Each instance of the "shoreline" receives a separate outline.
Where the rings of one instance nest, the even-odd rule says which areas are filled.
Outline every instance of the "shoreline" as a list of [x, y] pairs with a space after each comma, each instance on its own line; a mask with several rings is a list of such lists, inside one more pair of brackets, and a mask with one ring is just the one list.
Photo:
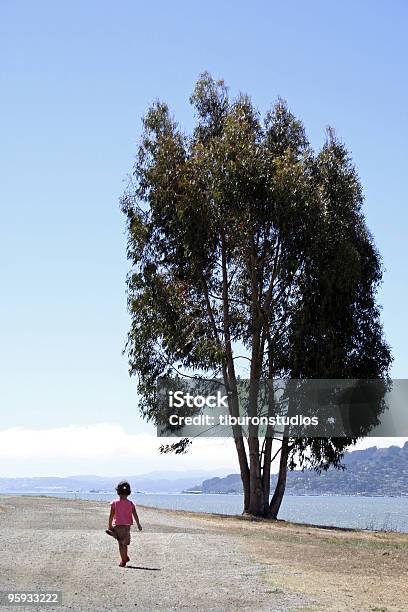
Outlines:
[[[293, 493], [289, 492], [285, 494], [285, 498], [290, 497], [307, 497], [314, 498], [339, 497], [371, 499], [383, 498], [400, 499], [408, 499], [408, 493], [403, 493], [398, 495], [388, 494], [345, 493]], [[222, 492], [202, 493], [192, 493], [187, 491], [173, 492], [154, 492], [134, 491], [133, 494], [136, 495], [148, 496], [153, 495], [174, 496], [187, 495], [193, 498], [203, 495], [208, 496], [219, 496], [221, 495], [231, 497], [243, 497], [243, 493], [226, 493]], [[36, 495], [36, 493], [24, 492], [19, 493], [19, 490], [13, 490], [11, 491], [0, 491], [0, 495], [14, 495], [18, 496], [23, 495]], [[95, 495], [115, 495], [114, 491], [104, 491], [83, 491], [79, 492]], [[80, 491], [67, 490], [62, 493], [76, 494]], [[40, 492], [39, 496], [44, 495], [49, 496]]]
[[[205, 519], [206, 517], [219, 518], [227, 520], [232, 519], [250, 522], [262, 522], [266, 524], [283, 524], [302, 527], [329, 530], [333, 530], [349, 532], [378, 533], [404, 534], [408, 535], [408, 531], [404, 531], [392, 528], [388, 529], [384, 528], [376, 529], [330, 525], [308, 522], [300, 522], [277, 518], [278, 519], [271, 519], [241, 514], [231, 514], [191, 510], [175, 508], [165, 508], [137, 502], [137, 507], [142, 509], [153, 510], [159, 513], [168, 513], [183, 516], [188, 516]], [[106, 507], [108, 500], [92, 499], [86, 499], [79, 497], [62, 497], [55, 495], [40, 494], [6, 493], [1, 492], [0, 497], [18, 497], [32, 499], [40, 499], [69, 500], [75, 502], [83, 502], [98, 503]], [[348, 497], [364, 497], [351, 495]], [[381, 496], [371, 496], [369, 497], [376, 498]], [[306, 497], [318, 497], [316, 496], [303, 496]]]

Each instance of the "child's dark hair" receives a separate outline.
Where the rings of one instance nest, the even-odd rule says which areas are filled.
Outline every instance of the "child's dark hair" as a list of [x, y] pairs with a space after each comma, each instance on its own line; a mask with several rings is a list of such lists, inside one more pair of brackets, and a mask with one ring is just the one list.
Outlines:
[[130, 484], [126, 481], [122, 481], [120, 482], [119, 482], [116, 488], [118, 495], [130, 495], [131, 493], [131, 489]]

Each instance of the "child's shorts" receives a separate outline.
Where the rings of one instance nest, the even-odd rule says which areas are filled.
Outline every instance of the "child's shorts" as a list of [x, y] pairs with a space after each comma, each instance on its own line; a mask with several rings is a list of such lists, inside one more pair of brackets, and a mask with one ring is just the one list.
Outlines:
[[117, 525], [113, 527], [113, 529], [116, 538], [119, 543], [126, 546], [130, 544], [130, 532], [131, 526], [129, 525]]

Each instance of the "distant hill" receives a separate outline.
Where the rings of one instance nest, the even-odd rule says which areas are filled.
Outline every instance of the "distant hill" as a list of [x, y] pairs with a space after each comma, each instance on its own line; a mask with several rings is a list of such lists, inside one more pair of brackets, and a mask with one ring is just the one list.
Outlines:
[[[309, 470], [288, 472], [286, 493], [296, 495], [348, 494], [350, 495], [383, 496], [408, 496], [408, 441], [402, 448], [395, 446], [384, 448], [371, 447], [367, 449], [350, 452], [345, 455], [343, 462], [345, 470], [330, 469], [326, 472], [319, 473]], [[203, 481], [201, 485], [196, 485], [190, 488], [207, 493], [242, 493], [242, 486], [239, 474], [231, 474], [223, 478], [212, 478]], [[276, 475], [272, 475], [272, 486], [276, 480]]]
[[[115, 486], [124, 476], [104, 477], [93, 475], [82, 475], [67, 477], [44, 477], [0, 478], [0, 493], [44, 493], [48, 494], [64, 492], [82, 493], [86, 492], [101, 493], [111, 493], [115, 496]], [[191, 472], [153, 472], [148, 474], [133, 476], [125, 476], [132, 485], [133, 492], [139, 491], [147, 493], [178, 493], [185, 489], [190, 488], [196, 483], [198, 478], [203, 478], [210, 473], [196, 470]]]

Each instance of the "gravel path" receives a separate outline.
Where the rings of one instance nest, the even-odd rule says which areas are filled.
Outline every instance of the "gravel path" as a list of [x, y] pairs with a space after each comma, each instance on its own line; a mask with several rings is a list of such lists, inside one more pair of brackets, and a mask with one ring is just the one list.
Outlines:
[[[126, 569], [118, 567], [119, 558], [116, 542], [105, 534], [109, 510], [109, 503], [39, 497], [23, 497], [0, 495], [0, 590], [41, 591], [60, 590], [63, 594], [63, 606], [35, 607], [36, 610], [112, 611], [149, 610], [261, 611], [358, 612], [405, 612], [408, 608], [408, 534], [372, 532], [297, 525], [285, 522], [252, 521], [234, 517], [137, 507], [144, 531], [133, 530], [129, 553], [131, 560]], [[33, 610], [33, 607], [0, 606], [0, 610]]]
[[[139, 507], [139, 514], [143, 527], [143, 532], [132, 531], [132, 543], [129, 549], [131, 560], [127, 568], [120, 568], [116, 542], [104, 534], [110, 505], [105, 503], [51, 498], [6, 496], [0, 497], [0, 522], [1, 536], [0, 559], [0, 590], [61, 590], [63, 594], [63, 606], [34, 607], [36, 610], [112, 611], [117, 610], [220, 610], [285, 611], [306, 609], [312, 601], [299, 593], [272, 588], [263, 575], [280, 571], [274, 564], [258, 562], [252, 553], [246, 553], [246, 534], [223, 528], [223, 519], [212, 520], [208, 517]], [[2, 606], [0, 610], [29, 610], [33, 607]]]

